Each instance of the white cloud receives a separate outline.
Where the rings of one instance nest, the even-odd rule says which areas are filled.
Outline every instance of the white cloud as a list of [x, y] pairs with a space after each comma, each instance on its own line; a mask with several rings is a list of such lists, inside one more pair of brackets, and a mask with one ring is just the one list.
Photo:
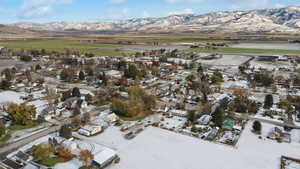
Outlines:
[[169, 15], [178, 15], [189, 14], [193, 14], [193, 12], [194, 14], [193, 9], [188, 8], [178, 11], [169, 12]]
[[182, 3], [185, 2], [183, 3], [190, 2], [203, 2], [207, 0], [165, 0], [166, 2], [171, 3]]
[[111, 3], [116, 4], [121, 4], [126, 2], [128, 0], [110, 0]]
[[22, 4], [20, 12], [17, 14], [18, 18], [25, 19], [39, 18], [43, 17], [50, 16], [55, 12], [55, 5], [68, 4], [72, 3], [74, 1], [72, 0], [23, 0], [23, 4]]

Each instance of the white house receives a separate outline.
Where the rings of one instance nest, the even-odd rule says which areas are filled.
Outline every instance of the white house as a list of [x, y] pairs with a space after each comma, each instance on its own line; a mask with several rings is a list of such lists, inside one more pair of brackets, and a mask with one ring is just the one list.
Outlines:
[[121, 78], [122, 76], [122, 72], [115, 70], [110, 70], [105, 72], [107, 76], [109, 76], [115, 78]]
[[84, 135], [89, 137], [90, 136], [96, 135], [97, 134], [101, 132], [102, 132], [102, 126], [93, 126], [87, 125], [83, 127], [78, 131], [80, 133], [78, 134]]
[[174, 109], [170, 111], [171, 114], [175, 116], [184, 117], [186, 117], [188, 114], [188, 112], [184, 110], [178, 110]]
[[201, 116], [198, 120], [199, 123], [205, 125], [206, 125], [211, 121], [212, 117], [213, 116], [208, 115], [205, 115]]

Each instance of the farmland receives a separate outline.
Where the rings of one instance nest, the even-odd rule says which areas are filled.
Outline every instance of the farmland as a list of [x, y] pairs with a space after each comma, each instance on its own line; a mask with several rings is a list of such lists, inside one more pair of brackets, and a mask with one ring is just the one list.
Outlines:
[[2, 46], [15, 50], [23, 50], [21, 49], [27, 50], [31, 49], [38, 50], [44, 49], [50, 51], [57, 51], [62, 52], [67, 50], [67, 49], [71, 50], [78, 51], [81, 53], [91, 53], [105, 55], [111, 56], [112, 55], [117, 55], [122, 54], [123, 51], [120, 51], [112, 49], [100, 49], [98, 48], [111, 47], [117, 47], [122, 45], [111, 44], [97, 43], [96, 43], [71, 40], [26, 40], [22, 41], [10, 41], [0, 42], [0, 46]]

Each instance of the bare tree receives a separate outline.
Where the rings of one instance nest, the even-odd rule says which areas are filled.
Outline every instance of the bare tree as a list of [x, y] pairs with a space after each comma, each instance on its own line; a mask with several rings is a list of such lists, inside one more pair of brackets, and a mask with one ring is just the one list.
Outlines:
[[79, 158], [84, 164], [84, 165], [88, 167], [89, 165], [90, 167], [94, 158], [94, 156], [91, 151], [87, 150], [81, 150], [80, 153]]

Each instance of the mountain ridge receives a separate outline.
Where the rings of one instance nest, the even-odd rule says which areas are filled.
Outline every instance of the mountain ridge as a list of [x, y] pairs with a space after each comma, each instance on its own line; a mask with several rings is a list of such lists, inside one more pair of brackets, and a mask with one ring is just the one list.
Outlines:
[[242, 11], [233, 11], [215, 12], [203, 14], [192, 14], [174, 15], [158, 18], [138, 18], [121, 21], [105, 22], [53, 22], [41, 24], [37, 23], [21, 23], [11, 24], [12, 26], [16, 26], [23, 29], [39, 31], [64, 31], [68, 30], [89, 31], [136, 32], [159, 33], [201, 32], [247, 32], [252, 33], [256, 32], [277, 33], [288, 33], [295, 34], [300, 33], [300, 6], [290, 6], [285, 8], [277, 8]]

